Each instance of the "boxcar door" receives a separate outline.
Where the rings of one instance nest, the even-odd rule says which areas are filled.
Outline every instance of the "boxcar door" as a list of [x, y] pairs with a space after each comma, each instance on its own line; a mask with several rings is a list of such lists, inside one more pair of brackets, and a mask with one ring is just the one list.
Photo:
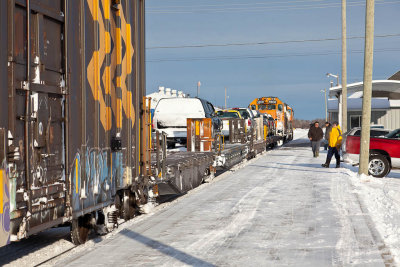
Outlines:
[[[12, 28], [9, 38], [9, 53], [10, 57], [9, 68], [10, 113], [9, 136], [12, 144], [9, 149], [14, 152], [12, 158], [14, 174], [15, 204], [11, 216], [17, 225], [22, 226], [22, 217], [26, 216], [28, 235], [58, 223], [64, 213], [65, 191], [65, 146], [64, 129], [65, 125], [64, 116], [65, 88], [64, 53], [64, 21], [63, 0], [52, 0], [30, 1], [29, 22], [27, 14], [26, 1], [9, 1], [10, 14], [8, 23]], [[27, 39], [27, 21], [30, 27], [30, 35]], [[27, 71], [27, 61], [30, 66], [29, 79]], [[24, 172], [28, 166], [27, 177]]]

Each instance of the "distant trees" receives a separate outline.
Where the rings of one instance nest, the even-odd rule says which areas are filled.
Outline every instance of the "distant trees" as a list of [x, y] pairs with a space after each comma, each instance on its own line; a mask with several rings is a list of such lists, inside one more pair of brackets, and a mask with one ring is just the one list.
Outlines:
[[323, 118], [315, 118], [317, 119], [309, 120], [294, 119], [293, 124], [294, 124], [293, 127], [295, 128], [299, 128], [308, 129], [310, 126], [310, 124], [316, 121], [318, 121], [320, 123], [320, 127], [324, 127], [325, 125], [325, 119]]

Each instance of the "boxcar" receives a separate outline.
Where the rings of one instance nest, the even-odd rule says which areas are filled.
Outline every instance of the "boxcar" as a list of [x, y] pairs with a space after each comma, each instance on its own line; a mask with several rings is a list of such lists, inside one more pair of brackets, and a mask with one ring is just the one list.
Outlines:
[[96, 225], [97, 229], [112, 229], [118, 216], [129, 218], [135, 212], [135, 208], [147, 202], [149, 189], [147, 149], [148, 137], [144, 92], [145, 88], [144, 69], [144, 0], [0, 0], [0, 181], [0, 246], [61, 224], [70, 223], [73, 243], [85, 243], [90, 226]]

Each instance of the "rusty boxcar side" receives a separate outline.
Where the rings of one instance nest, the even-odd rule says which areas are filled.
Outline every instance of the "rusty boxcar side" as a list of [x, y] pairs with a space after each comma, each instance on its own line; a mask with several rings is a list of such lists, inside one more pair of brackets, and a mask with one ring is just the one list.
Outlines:
[[[2, 48], [0, 54], [0, 86], [1, 102], [0, 127], [6, 132], [7, 154], [4, 170], [9, 178], [10, 234], [12, 240], [17, 240], [56, 225], [72, 221], [72, 235], [74, 243], [81, 243], [85, 241], [89, 224], [94, 217], [101, 225], [112, 224], [118, 213], [129, 219], [135, 207], [145, 203], [147, 199], [148, 178], [141, 176], [145, 147], [140, 148], [141, 134], [145, 124], [140, 118], [145, 87], [144, 74], [144, 0], [1, 0], [0, 36]], [[0, 246], [3, 231], [0, 227]]]
[[[10, 212], [9, 214], [10, 202], [9, 185], [7, 168], [6, 151], [6, 136], [8, 125], [8, 108], [7, 101], [8, 97], [7, 86], [7, 49], [0, 49], [0, 247], [9, 243], [10, 239]], [[7, 44], [7, 1], [0, 1], [0, 44]]]

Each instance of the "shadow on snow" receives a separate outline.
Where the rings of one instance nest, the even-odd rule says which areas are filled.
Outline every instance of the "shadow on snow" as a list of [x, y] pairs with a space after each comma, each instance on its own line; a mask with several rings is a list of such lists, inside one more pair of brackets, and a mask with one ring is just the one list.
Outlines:
[[216, 266], [212, 264], [195, 257], [175, 248], [163, 243], [145, 236], [133, 231], [125, 229], [119, 233], [138, 242], [150, 248], [157, 250], [162, 253], [179, 261], [185, 264], [195, 266], [205, 266], [207, 267]]

